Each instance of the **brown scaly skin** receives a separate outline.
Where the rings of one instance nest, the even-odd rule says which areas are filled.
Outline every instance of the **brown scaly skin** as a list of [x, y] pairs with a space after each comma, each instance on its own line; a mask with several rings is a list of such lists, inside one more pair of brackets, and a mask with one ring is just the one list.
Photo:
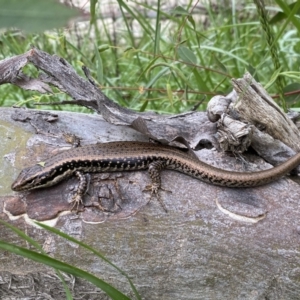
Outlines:
[[112, 142], [103, 144], [88, 145], [61, 152], [48, 159], [42, 165], [38, 164], [22, 170], [18, 177], [12, 185], [12, 190], [17, 191], [23, 191], [51, 186], [73, 175], [77, 172], [76, 176], [80, 178], [80, 189], [74, 197], [76, 203], [81, 202], [81, 198], [84, 193], [82, 186], [86, 185], [79, 173], [134, 171], [148, 169], [152, 182], [151, 192], [157, 194], [161, 186], [160, 179], [160, 171], [163, 169], [171, 169], [212, 184], [229, 187], [253, 187], [266, 184], [280, 178], [295, 168], [300, 164], [300, 152], [291, 158], [284, 163], [276, 167], [262, 171], [249, 173], [245, 172], [236, 172], [224, 170], [214, 167], [203, 162], [192, 156], [186, 152], [176, 148], [158, 144], [139, 142]]

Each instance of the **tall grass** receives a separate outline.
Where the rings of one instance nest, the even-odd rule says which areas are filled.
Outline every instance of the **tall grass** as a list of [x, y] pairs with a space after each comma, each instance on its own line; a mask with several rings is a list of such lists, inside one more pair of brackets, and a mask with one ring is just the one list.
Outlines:
[[[86, 25], [84, 29], [78, 29], [83, 24], [78, 22], [74, 28], [36, 35], [24, 35], [17, 31], [5, 32], [0, 38], [1, 44], [0, 59], [22, 53], [29, 49], [29, 45], [33, 44], [45, 51], [64, 57], [82, 74], [81, 68], [82, 64], [87, 66], [105, 94], [122, 105], [138, 111], [153, 110], [163, 113], [178, 113], [190, 110], [200, 102], [199, 110], [205, 110], [208, 100], [215, 94], [226, 94], [231, 91], [230, 78], [243, 76], [246, 70], [254, 74], [263, 85], [267, 85], [269, 93], [278, 97], [281, 92], [274, 83], [279, 74], [284, 81], [283, 92], [291, 92], [296, 95], [283, 98], [287, 101], [287, 106], [294, 107], [300, 106], [300, 101], [294, 91], [298, 89], [300, 59], [299, 55], [300, 41], [296, 25], [291, 17], [272, 24], [276, 46], [276, 56], [278, 65], [274, 66], [272, 58], [274, 54], [273, 49], [266, 38], [255, 6], [252, 1], [231, 1], [227, 7], [206, 5], [196, 1], [189, 1], [185, 7], [166, 8], [167, 4], [162, 5], [161, 1], [156, 1], [154, 7], [142, 2], [118, 0], [114, 2], [118, 13], [115, 17], [108, 19], [97, 1], [92, 1], [90, 24]], [[0, 86], [2, 106], [9, 106], [17, 103], [32, 107], [35, 102], [49, 102], [67, 98], [64, 94], [57, 91], [54, 95], [40, 96], [35, 93], [21, 90], [9, 85]], [[271, 17], [277, 13], [279, 6], [273, 2], [264, 8]], [[69, 106], [53, 108], [86, 111], [86, 109]], [[289, 15], [293, 8], [284, 6]], [[36, 71], [28, 69], [29, 74]], [[280, 6], [282, 1], [276, 1]], [[284, 23], [284, 30], [280, 29]]]

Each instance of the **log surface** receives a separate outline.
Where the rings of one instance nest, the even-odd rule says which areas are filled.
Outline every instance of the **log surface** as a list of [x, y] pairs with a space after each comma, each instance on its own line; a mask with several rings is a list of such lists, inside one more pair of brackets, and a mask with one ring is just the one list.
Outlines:
[[[299, 210], [300, 186], [287, 177], [271, 184], [253, 189], [231, 189], [213, 186], [173, 171], [163, 171], [162, 176], [162, 185], [173, 193], [161, 192], [162, 198], [169, 211], [165, 213], [156, 200], [147, 204], [150, 195], [142, 191], [150, 181], [146, 171], [101, 176], [96, 174], [92, 183], [99, 186], [97, 199], [117, 193], [121, 196], [122, 211], [104, 213], [92, 205], [80, 213], [58, 214], [68, 211], [68, 194], [77, 181], [72, 179], [52, 188], [23, 193], [14, 193], [9, 189], [13, 180], [24, 166], [33, 164], [58, 150], [69, 146], [62, 137], [61, 132], [75, 134], [81, 138], [82, 144], [118, 140], [145, 140], [144, 136], [127, 127], [117, 126], [106, 123], [100, 116], [55, 112], [56, 118], [48, 114], [48, 127], [37, 134], [32, 122], [22, 122], [11, 119], [18, 111], [11, 109], [0, 109], [0, 118], [2, 142], [0, 149], [2, 154], [0, 212], [1, 219], [19, 227], [42, 244], [52, 256], [89, 271], [112, 284], [130, 297], [134, 296], [125, 278], [90, 253], [76, 246], [31, 225], [27, 218], [38, 219], [49, 211], [48, 219], [56, 218], [56, 227], [101, 251], [110, 260], [129, 274], [143, 299], [299, 299], [300, 283], [300, 214]], [[35, 297], [42, 292], [58, 299], [64, 299], [62, 286], [52, 271], [46, 267], [0, 250], [0, 297], [21, 295], [26, 282], [26, 294]], [[196, 152], [200, 158], [218, 167], [243, 171], [243, 164], [233, 157], [210, 150], [204, 149]], [[108, 299], [103, 293], [81, 281], [76, 281], [73, 297], [84, 293], [92, 299]], [[0, 224], [0, 240], [28, 247], [24, 242], [4, 226]], [[272, 167], [256, 157], [249, 155], [249, 171]], [[140, 209], [135, 214], [130, 215], [136, 208]], [[28, 111], [33, 116], [35, 111]], [[47, 282], [48, 288], [43, 288]]]

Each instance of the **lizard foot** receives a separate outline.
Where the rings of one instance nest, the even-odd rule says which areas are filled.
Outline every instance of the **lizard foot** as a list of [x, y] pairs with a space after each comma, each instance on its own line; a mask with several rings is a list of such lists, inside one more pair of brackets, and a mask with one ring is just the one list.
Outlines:
[[159, 194], [159, 189], [163, 190], [164, 191], [172, 193], [171, 192], [171, 191], [164, 189], [153, 184], [154, 185], [150, 185], [146, 186], [144, 190], [142, 191], [150, 191], [151, 193], [150, 199], [149, 203], [154, 195], [166, 213], [168, 212], [168, 211]]

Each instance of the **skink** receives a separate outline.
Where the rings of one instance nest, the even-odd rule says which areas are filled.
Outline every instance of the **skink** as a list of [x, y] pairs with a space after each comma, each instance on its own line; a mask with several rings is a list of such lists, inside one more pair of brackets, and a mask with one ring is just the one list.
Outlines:
[[161, 187], [160, 171], [163, 169], [169, 169], [177, 171], [211, 184], [229, 187], [252, 187], [266, 184], [276, 180], [288, 173], [300, 164], [300, 152], [282, 164], [273, 168], [262, 171], [249, 173], [245, 172], [236, 172], [224, 170], [214, 167], [203, 162], [184, 151], [173, 147], [158, 144], [139, 142], [111, 142], [102, 144], [88, 145], [63, 151], [46, 160], [42, 163], [26, 168], [21, 172], [11, 187], [13, 191], [23, 191], [51, 186], [75, 174], [79, 178], [80, 182], [73, 200], [76, 205], [82, 202], [82, 197], [86, 188], [86, 179], [84, 174], [94, 172], [113, 172], [132, 171], [148, 169], [152, 182], [151, 191], [158, 196], [158, 191]]

